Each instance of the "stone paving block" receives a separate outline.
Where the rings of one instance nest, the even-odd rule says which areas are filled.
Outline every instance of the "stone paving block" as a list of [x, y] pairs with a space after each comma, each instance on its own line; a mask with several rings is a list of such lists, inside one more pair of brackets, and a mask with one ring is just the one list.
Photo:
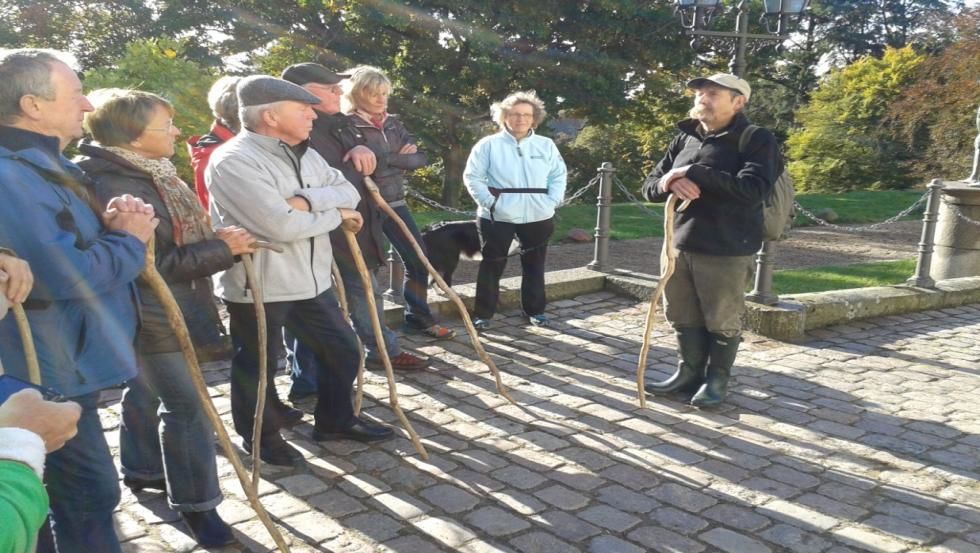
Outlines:
[[790, 501], [780, 500], [774, 500], [756, 509], [760, 514], [786, 522], [795, 526], [810, 528], [826, 531], [840, 523], [839, 519], [825, 515], [815, 510], [807, 508]]
[[894, 553], [898, 553], [906, 549], [906, 545], [900, 540], [857, 526], [848, 525], [840, 528], [835, 529], [831, 532], [837, 539], [843, 542], [847, 545], [863, 550], [875, 552]]
[[530, 524], [523, 518], [517, 517], [499, 508], [489, 506], [478, 509], [466, 516], [466, 522], [473, 527], [489, 534], [494, 537], [510, 535], [523, 530], [529, 528]]
[[374, 541], [381, 542], [389, 540], [397, 536], [401, 530], [405, 527], [402, 523], [389, 516], [376, 512], [369, 512], [356, 515], [346, 518], [341, 521], [342, 526], [349, 529], [356, 530]]
[[773, 550], [761, 542], [745, 535], [734, 532], [724, 528], [714, 528], [698, 536], [700, 539], [728, 553], [769, 553]]
[[668, 553], [699, 553], [705, 550], [705, 545], [664, 528], [656, 526], [647, 526], [636, 529], [628, 535], [629, 539], [641, 544], [649, 551], [654, 551]]
[[396, 538], [383, 544], [385, 553], [444, 553], [444, 548], [420, 537], [416, 536], [403, 536], [405, 537]]
[[402, 492], [390, 492], [376, 495], [370, 500], [379, 504], [390, 513], [403, 520], [408, 520], [420, 517], [431, 511], [430, 506], [410, 495]]
[[319, 493], [328, 490], [329, 486], [319, 478], [309, 474], [298, 474], [279, 479], [275, 482], [279, 486], [287, 493], [299, 497], [305, 497]]
[[441, 484], [422, 490], [419, 495], [435, 506], [449, 513], [458, 513], [470, 510], [480, 502], [478, 497], [458, 487], [444, 484]]
[[566, 464], [549, 473], [549, 476], [554, 480], [577, 490], [587, 492], [605, 483], [605, 480], [599, 477], [590, 470], [584, 467], [570, 464]]
[[309, 497], [307, 501], [312, 507], [329, 516], [337, 518], [363, 511], [367, 508], [362, 501], [336, 489], [329, 491]]
[[452, 483], [464, 488], [474, 493], [482, 494], [486, 492], [500, 490], [506, 485], [488, 475], [467, 469], [460, 469], [452, 472]]
[[569, 543], [561, 540], [548, 533], [539, 531], [525, 534], [511, 540], [510, 543], [519, 551], [526, 553], [545, 553], [566, 552], [570, 553], [581, 552], [581, 550], [573, 546]]
[[908, 522], [908, 521], [887, 515], [877, 514], [861, 521], [862, 524], [876, 530], [900, 537], [904, 540], [919, 544], [923, 544], [932, 541], [935, 537], [935, 533], [928, 529]]
[[590, 502], [589, 498], [565, 487], [560, 485], [554, 485], [534, 492], [534, 496], [561, 509], [568, 510], [576, 510], [585, 506]]
[[345, 531], [344, 527], [332, 518], [314, 511], [309, 511], [282, 519], [281, 525], [298, 538], [303, 541], [310, 543], [318, 543], [337, 536]]
[[504, 458], [481, 449], [468, 449], [464, 451], [457, 451], [452, 455], [452, 459], [464, 465], [473, 470], [480, 472], [488, 472], [510, 465]]
[[746, 532], [754, 532], [770, 524], [770, 519], [756, 513], [749, 509], [737, 505], [729, 504], [718, 504], [703, 511], [701, 515], [705, 517]]
[[620, 485], [615, 484], [598, 490], [595, 496], [598, 501], [624, 511], [636, 513], [647, 513], [657, 507], [661, 506], [660, 502], [654, 499], [648, 495], [635, 492]]
[[867, 509], [834, 500], [823, 495], [810, 493], [795, 498], [793, 501], [827, 515], [845, 520], [859, 520], [868, 513]]
[[655, 510], [652, 514], [651, 520], [655, 521], [667, 528], [685, 534], [692, 534], [701, 530], [708, 526], [708, 522], [699, 516], [692, 515], [674, 508], [667, 506]]
[[758, 536], [778, 546], [783, 550], [794, 553], [821, 553], [830, 547], [832, 543], [817, 535], [786, 524], [777, 524], [758, 534]]
[[606, 505], [596, 505], [577, 513], [579, 517], [592, 523], [602, 528], [621, 533], [626, 531], [640, 523], [641, 519], [627, 513]]
[[554, 533], [561, 538], [571, 541], [573, 543], [580, 543], [588, 538], [602, 533], [603, 530], [591, 524], [572, 514], [562, 511], [555, 511], [553, 510], [540, 513], [532, 516], [530, 520], [544, 527], [550, 532]]
[[496, 470], [491, 473], [492, 477], [500, 481], [518, 488], [527, 490], [534, 488], [546, 480], [546, 478], [538, 473], [517, 465], [513, 465]]
[[526, 516], [537, 513], [547, 508], [546, 504], [532, 496], [528, 494], [514, 490], [508, 489], [497, 492], [493, 492], [490, 494], [500, 505], [509, 509], [519, 514]]
[[644, 553], [644, 549], [635, 545], [613, 536], [604, 535], [593, 538], [588, 547], [588, 553]]
[[451, 548], [457, 548], [463, 544], [476, 538], [475, 534], [452, 519], [444, 517], [426, 517], [413, 523], [413, 526], [444, 545]]
[[775, 464], [765, 469], [763, 473], [766, 477], [795, 487], [801, 490], [805, 490], [820, 485], [821, 480], [813, 475], [802, 472], [780, 464]]
[[973, 529], [971, 525], [960, 520], [924, 510], [901, 502], [893, 501], [883, 501], [873, 507], [875, 511], [891, 515], [902, 520], [941, 532], [958, 533]]
[[677, 507], [693, 512], [699, 512], [717, 503], [717, 500], [701, 492], [679, 484], [671, 483], [667, 483], [650, 491], [649, 494], [666, 504]]

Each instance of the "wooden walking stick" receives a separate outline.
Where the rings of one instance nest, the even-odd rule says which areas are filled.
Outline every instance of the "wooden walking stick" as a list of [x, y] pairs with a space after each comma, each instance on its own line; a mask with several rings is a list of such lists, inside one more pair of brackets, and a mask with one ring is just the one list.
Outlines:
[[462, 301], [452, 288], [448, 286], [442, 277], [433, 267], [405, 223], [383, 198], [376, 184], [370, 176], [364, 176], [365, 187], [369, 192], [377, 205], [396, 223], [413, 248], [419, 258], [444, 294], [454, 303], [466, 328], [472, 344], [482, 361], [487, 365], [495, 379], [498, 393], [512, 403], [516, 403], [509, 394], [501, 379], [498, 369], [481, 344], [478, 335], [469, 315]]
[[169, 287], [155, 267], [154, 241], [152, 237], [147, 245], [145, 266], [141, 276], [151, 288], [163, 307], [171, 327], [174, 331], [187, 365], [195, 388], [204, 408], [205, 413], [216, 433], [220, 444], [227, 458], [233, 467], [252, 508], [272, 538], [281, 553], [290, 553], [288, 545], [262, 505], [246, 470], [235, 451], [219, 414], [210, 397], [185, 321], [178, 305]]
[[[639, 404], [641, 408], [646, 408], [646, 400], [644, 386], [644, 377], [648, 354], [650, 347], [650, 336], [654, 324], [657, 305], [662, 297], [667, 283], [674, 271], [677, 253], [673, 245], [673, 240], [675, 209], [678, 198], [672, 194], [668, 198], [664, 210], [664, 239], [661, 254], [661, 275], [651, 298], [646, 320], [641, 349], [639, 355], [636, 379]], [[676, 211], [682, 211], [687, 208], [691, 200], [685, 200]]]
[[[359, 416], [363, 398], [364, 375], [365, 363], [366, 362], [363, 344], [358, 336], [359, 352], [359, 364], [356, 382], [356, 390], [353, 411], [355, 416]], [[343, 280], [338, 266], [334, 258], [331, 269], [333, 281], [337, 291], [338, 302], [346, 318], [350, 319], [349, 305]]]
[[422, 459], [428, 460], [428, 455], [417, 434], [399, 405], [393, 370], [383, 337], [380, 319], [377, 314], [377, 308], [368, 271], [354, 233], [346, 229], [343, 229], [344, 234], [362, 282], [371, 318], [372, 327], [375, 335], [376, 344], [384, 366], [389, 390], [389, 399], [392, 407], [403, 426], [408, 433], [415, 448]]
[[36, 350], [30, 326], [23, 305], [19, 304], [12, 304], [11, 309], [21, 337], [22, 345], [24, 351], [28, 373], [28, 378], [31, 383], [37, 385], [41, 385], [41, 377], [39, 364]]

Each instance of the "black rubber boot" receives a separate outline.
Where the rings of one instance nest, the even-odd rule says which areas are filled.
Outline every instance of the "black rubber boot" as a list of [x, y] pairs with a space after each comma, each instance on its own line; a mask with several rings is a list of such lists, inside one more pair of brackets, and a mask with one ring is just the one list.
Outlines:
[[706, 380], [691, 400], [691, 405], [700, 408], [717, 406], [723, 402], [726, 396], [732, 367], [734, 363], [741, 340], [741, 336], [729, 337], [709, 332], [710, 341], [709, 346], [709, 357]]
[[664, 381], [644, 384], [645, 392], [658, 395], [670, 394], [685, 395], [689, 397], [699, 389], [704, 379], [704, 372], [708, 359], [709, 336], [705, 328], [700, 327], [696, 328], [677, 328], [676, 333], [679, 358], [678, 367], [674, 374]]
[[182, 512], [181, 517], [199, 545], [205, 548], [221, 547], [237, 542], [230, 527], [220, 517], [215, 509], [199, 512]]

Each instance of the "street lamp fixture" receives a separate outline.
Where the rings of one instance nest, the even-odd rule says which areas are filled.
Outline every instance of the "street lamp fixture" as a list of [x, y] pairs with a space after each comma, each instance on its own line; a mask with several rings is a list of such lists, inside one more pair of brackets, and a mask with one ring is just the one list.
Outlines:
[[764, 0], [764, 6], [765, 12], [762, 18], [764, 21], [767, 31], [773, 33], [771, 22], [774, 20], [778, 22], [774, 34], [781, 36], [785, 35], [788, 31], [790, 26], [790, 19], [796, 17], [801, 17], [808, 4], [808, 0]]

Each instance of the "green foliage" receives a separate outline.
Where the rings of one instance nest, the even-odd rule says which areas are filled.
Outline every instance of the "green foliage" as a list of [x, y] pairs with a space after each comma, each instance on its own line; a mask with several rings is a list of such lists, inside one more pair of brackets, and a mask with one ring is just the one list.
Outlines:
[[959, 179], [969, 174], [972, 164], [975, 137], [978, 131], [975, 120], [980, 94], [980, 7], [963, 14], [953, 22], [958, 38], [946, 49], [932, 56], [918, 68], [914, 82], [890, 108], [888, 118], [890, 129], [896, 140], [909, 145], [914, 157], [908, 167], [922, 182], [934, 178]]
[[811, 102], [799, 111], [797, 120], [802, 129], [791, 134], [788, 141], [790, 162], [789, 169], [799, 191], [842, 191], [864, 189], [898, 189], [910, 186], [914, 181], [903, 168], [902, 161], [908, 158], [907, 148], [892, 139], [882, 125], [889, 106], [909, 84], [924, 58], [910, 47], [899, 49], [888, 49], [882, 58], [865, 57], [842, 69], [831, 72], [812, 95]]
[[[86, 73], [85, 84], [86, 91], [114, 87], [144, 90], [161, 95], [171, 102], [175, 109], [174, 124], [181, 129], [183, 137], [204, 133], [209, 129], [212, 117], [206, 98], [209, 89], [216, 77], [212, 71], [185, 57], [185, 43], [168, 39], [150, 39], [134, 42], [128, 46], [123, 56], [114, 62], [113, 66], [100, 68]], [[194, 182], [187, 149], [182, 143], [178, 143], [174, 160], [182, 179], [190, 185]]]

